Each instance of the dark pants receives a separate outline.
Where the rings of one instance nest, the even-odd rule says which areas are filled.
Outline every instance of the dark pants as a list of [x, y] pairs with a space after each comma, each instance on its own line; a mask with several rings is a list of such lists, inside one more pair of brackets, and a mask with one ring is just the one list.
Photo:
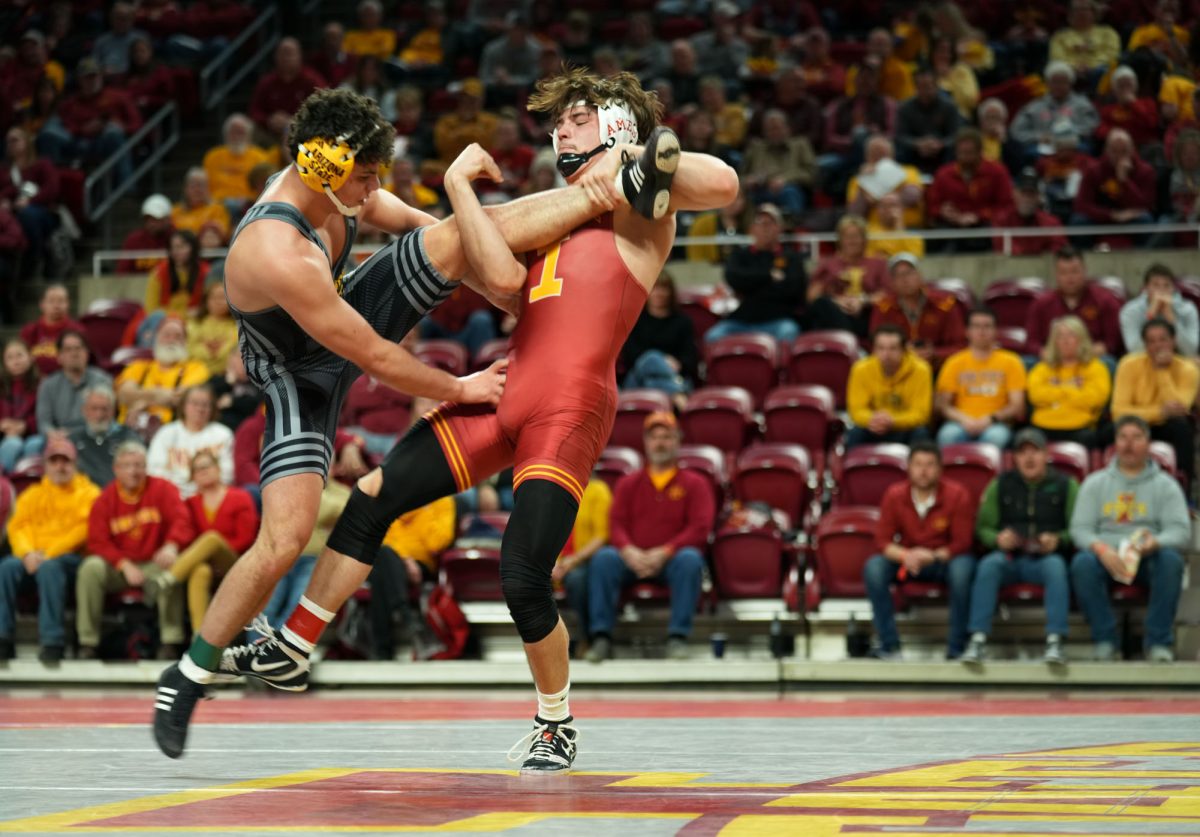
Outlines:
[[1153, 439], [1167, 442], [1175, 450], [1178, 469], [1187, 477], [1188, 488], [1185, 493], [1190, 491], [1191, 478], [1194, 470], [1195, 448], [1194, 442], [1195, 430], [1191, 420], [1187, 417], [1180, 417], [1171, 418], [1160, 424], [1151, 425], [1151, 435]]
[[1046, 634], [1066, 637], [1068, 626], [1068, 614], [1070, 599], [1070, 586], [1066, 560], [1058, 554], [1042, 555], [1019, 555], [1011, 557], [999, 550], [987, 554], [978, 564], [972, 588], [968, 629], [972, 633], [990, 634], [1000, 588], [1004, 585], [1018, 583], [1035, 584], [1044, 587], [1044, 605], [1046, 613]]
[[[624, 563], [616, 547], [606, 546], [597, 551], [588, 562], [588, 592], [590, 635], [612, 635], [616, 620], [616, 607], [622, 589], [638, 581], [637, 575]], [[699, 550], [693, 547], [680, 548], [666, 563], [660, 578], [650, 581], [664, 581], [670, 589], [670, 616], [668, 628], [669, 635], [686, 638], [690, 635], [695, 611], [700, 595], [704, 560]]]
[[[1169, 647], [1174, 645], [1173, 624], [1181, 592], [1184, 563], [1179, 553], [1171, 549], [1161, 549], [1142, 557], [1134, 583], [1148, 586], [1150, 591], [1145, 623], [1145, 644]], [[1071, 578], [1076, 600], [1087, 619], [1095, 643], [1117, 644], [1116, 622], [1110, 602], [1110, 590], [1115, 581], [1093, 552], [1083, 551], [1075, 555], [1071, 565]]]
[[906, 430], [895, 430], [882, 434], [876, 434], [863, 427], [851, 427], [847, 432], [845, 438], [845, 448], [848, 450], [856, 446], [866, 444], [889, 443], [899, 443], [911, 446], [917, 442], [929, 441], [930, 435], [928, 428], [922, 426]]
[[[371, 588], [370, 617], [371, 654], [374, 659], [391, 660], [395, 653], [395, 636], [393, 626], [393, 615], [398, 613], [401, 622], [411, 634], [420, 629], [420, 611], [411, 604], [411, 583], [405, 562], [395, 551], [383, 545], [378, 551], [369, 576], [369, 583]], [[432, 576], [423, 564], [419, 564], [423, 580], [429, 580]]]
[[860, 337], [866, 337], [871, 307], [865, 306], [857, 317], [849, 314], [842, 310], [830, 296], [821, 296], [808, 305], [804, 318], [804, 326], [806, 330], [840, 330], [849, 331]]
[[81, 558], [75, 554], [64, 554], [41, 564], [31, 577], [19, 558], [10, 556], [0, 561], [0, 638], [11, 640], [15, 638], [15, 623], [17, 596], [21, 587], [36, 584], [38, 596], [38, 623], [39, 641], [44, 646], [65, 646], [65, 628], [64, 617], [67, 593], [73, 587]]
[[589, 571], [588, 562], [584, 562], [566, 574], [561, 580], [569, 608], [574, 612], [579, 626], [579, 631], [585, 636], [578, 636], [574, 639], [585, 639], [589, 627], [588, 610], [588, 577]]
[[[958, 657], [966, 646], [968, 614], [975, 561], [973, 556], [965, 554], [954, 557], [948, 562], [937, 562], [923, 567], [920, 573], [908, 579], [913, 581], [949, 584], [950, 630], [947, 642], [947, 656]], [[868, 560], [864, 569], [864, 579], [868, 596], [872, 604], [874, 628], [881, 647], [886, 653], [898, 650], [900, 645], [898, 633], [896, 629], [891, 587], [897, 580], [901, 566], [878, 553]]]

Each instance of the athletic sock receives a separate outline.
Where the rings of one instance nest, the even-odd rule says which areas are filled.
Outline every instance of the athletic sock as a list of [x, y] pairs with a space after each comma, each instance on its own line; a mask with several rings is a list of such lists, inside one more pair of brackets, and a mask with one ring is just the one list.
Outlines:
[[302, 596], [297, 606], [288, 619], [281, 633], [289, 643], [307, 654], [311, 654], [325, 627], [333, 618], [335, 613], [327, 610], [313, 602], [306, 596]]
[[180, 673], [190, 680], [198, 684], [203, 685], [211, 683], [216, 675], [214, 671], [203, 668], [194, 661], [189, 650], [189, 653], [183, 655], [178, 665]]
[[[223, 649], [206, 642], [200, 634], [196, 633], [190, 646], [183, 659], [191, 663], [200, 671], [214, 672], [218, 671]], [[209, 682], [205, 680], [200, 680], [189, 675], [189, 677], [197, 682]]]
[[571, 717], [568, 700], [568, 694], [570, 687], [569, 681], [565, 688], [558, 693], [546, 694], [537, 691], [538, 703], [538, 718], [543, 721], [554, 722], [562, 722]]

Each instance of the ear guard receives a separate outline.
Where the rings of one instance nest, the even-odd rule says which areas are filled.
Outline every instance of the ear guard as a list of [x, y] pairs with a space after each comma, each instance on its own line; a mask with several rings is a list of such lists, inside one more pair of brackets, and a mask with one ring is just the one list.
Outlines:
[[351, 147], [348, 135], [340, 135], [334, 140], [318, 137], [297, 145], [296, 166], [302, 183], [315, 191], [325, 193], [343, 215], [354, 217], [362, 207], [347, 207], [333, 194], [349, 180], [354, 170], [355, 156], [365, 143], [380, 129], [380, 125], [372, 125], [365, 133], [356, 147]]

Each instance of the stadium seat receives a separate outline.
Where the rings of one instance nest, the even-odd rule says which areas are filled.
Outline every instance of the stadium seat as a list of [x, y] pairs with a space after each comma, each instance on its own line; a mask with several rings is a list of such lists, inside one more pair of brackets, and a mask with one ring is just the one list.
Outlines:
[[115, 349], [104, 367], [115, 379], [125, 367], [137, 360], [149, 359], [153, 358], [153, 349], [134, 346], [123, 346]]
[[141, 310], [141, 304], [131, 300], [100, 299], [93, 302], [79, 319], [87, 337], [93, 364], [104, 367], [118, 348], [124, 333], [129, 323]]
[[716, 447], [705, 444], [682, 444], [678, 452], [678, 466], [682, 468], [696, 471], [704, 475], [713, 487], [718, 510], [723, 505], [728, 483], [728, 471], [725, 455]]
[[833, 509], [821, 517], [814, 530], [812, 549], [814, 560], [806, 575], [806, 598], [810, 607], [814, 607], [823, 598], [857, 598], [866, 596], [863, 571], [867, 559], [877, 552], [876, 533], [880, 518], [878, 506], [846, 506]]
[[731, 336], [706, 344], [706, 384], [710, 386], [740, 386], [750, 393], [756, 408], [761, 407], [768, 392], [778, 382], [779, 370], [779, 348], [775, 339], [768, 334], [743, 334]]
[[1025, 327], [1009, 326], [999, 326], [997, 330], [997, 344], [1002, 348], [1021, 355], [1027, 354], [1027, 333]]
[[495, 361], [503, 358], [507, 355], [509, 347], [509, 341], [506, 337], [487, 341], [481, 346], [472, 360], [472, 371], [478, 371], [485, 368]]
[[1028, 309], [1032, 303], [1044, 289], [1044, 283], [1039, 279], [1031, 277], [1020, 279], [999, 279], [989, 285], [983, 295], [983, 304], [995, 312], [999, 326], [1022, 327], [1026, 325]]
[[765, 598], [781, 597], [788, 556], [781, 534], [775, 528], [722, 528], [715, 534], [711, 550], [714, 584], [718, 597], [722, 599]]
[[499, 575], [500, 553], [498, 549], [469, 548], [465, 549], [451, 549], [442, 554], [439, 563], [439, 582], [449, 588], [454, 599], [458, 601], [503, 601]]
[[638, 451], [631, 448], [618, 446], [609, 446], [604, 449], [594, 469], [596, 476], [605, 482], [610, 489], [615, 489], [616, 483], [625, 475], [640, 470], [643, 465], [642, 455]]
[[23, 457], [15, 463], [13, 468], [7, 475], [12, 488], [18, 495], [30, 486], [40, 481], [44, 475], [43, 459], [40, 455]]
[[689, 443], [712, 445], [727, 453], [735, 453], [744, 447], [755, 428], [752, 399], [747, 391], [738, 387], [705, 387], [695, 391], [689, 396], [681, 417], [683, 436]]
[[805, 448], [813, 459], [813, 465], [818, 474], [823, 473], [827, 452], [833, 448], [838, 425], [835, 414], [835, 399], [828, 387], [818, 384], [790, 384], [777, 387], [768, 394], [764, 404], [765, 428], [764, 438], [767, 442], [797, 444]]
[[1002, 471], [1002, 460], [1000, 451], [994, 445], [976, 442], [959, 443], [942, 446], [943, 477], [958, 483], [968, 490], [974, 504], [978, 504], [986, 487]]
[[1071, 477], [1081, 483], [1090, 471], [1089, 455], [1087, 449], [1079, 443], [1066, 441], [1050, 442], [1047, 446], [1047, 455], [1050, 466]]
[[859, 345], [856, 337], [849, 331], [814, 331], [800, 335], [791, 347], [787, 370], [788, 382], [795, 384], [821, 384], [833, 392], [836, 408], [845, 409], [847, 382], [851, 366], [859, 358]]
[[468, 362], [468, 353], [464, 345], [452, 340], [434, 339], [421, 341], [413, 353], [425, 364], [442, 370], [456, 376], [461, 376], [467, 374]]
[[4, 477], [0, 475], [0, 531], [4, 531], [12, 511], [15, 500], [16, 491], [12, 483]]
[[743, 502], [760, 501], [785, 512], [798, 528], [804, 529], [806, 522], [814, 516], [811, 506], [815, 481], [807, 451], [799, 445], [766, 443], [754, 445], [746, 449], [738, 456], [732, 480], [734, 495]]
[[964, 324], [968, 315], [977, 305], [975, 296], [966, 281], [960, 278], [947, 277], [930, 281], [930, 286], [936, 289], [952, 295], [956, 300], [956, 306], [962, 315]]
[[164, 423], [163, 418], [157, 414], [143, 411], [136, 414], [127, 419], [126, 424], [137, 433], [143, 443], [148, 446], [155, 435]]
[[703, 335], [721, 319], [719, 314], [714, 312], [707, 301], [707, 295], [711, 292], [711, 288], [707, 289], [694, 288], [688, 289], [678, 287], [677, 292], [680, 309], [692, 322], [694, 335], [698, 347], [703, 347]]
[[1180, 292], [1184, 297], [1200, 308], [1200, 276], [1180, 276], [1177, 283]]
[[361, 375], [349, 388], [340, 423], [345, 427], [359, 427], [371, 433], [400, 434], [409, 426], [412, 397], [388, 386], [367, 375]]
[[894, 443], [860, 445], [848, 451], [842, 461], [841, 471], [833, 501], [835, 506], [869, 506], [878, 507], [887, 488], [896, 482], [907, 479], [908, 446]]
[[644, 424], [645, 418], [651, 413], [660, 411], [673, 412], [670, 398], [664, 391], [653, 389], [627, 389], [619, 392], [617, 402], [615, 418], [608, 442], [609, 445], [631, 448], [638, 451], [643, 450]]
[[1094, 280], [1095, 286], [1107, 292], [1117, 299], [1122, 304], [1127, 301], [1129, 295], [1123, 279], [1118, 276], [1109, 275], [1100, 277]]

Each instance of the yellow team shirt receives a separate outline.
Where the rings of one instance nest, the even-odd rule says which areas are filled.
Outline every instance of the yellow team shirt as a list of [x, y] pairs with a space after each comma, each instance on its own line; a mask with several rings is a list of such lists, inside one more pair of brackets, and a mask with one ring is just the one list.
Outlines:
[[570, 542], [570, 549], [574, 551], [596, 539], [607, 542], [609, 538], [609, 516], [613, 499], [611, 491], [603, 480], [592, 478], [583, 491]]
[[227, 145], [220, 145], [209, 150], [204, 156], [202, 165], [208, 175], [210, 194], [213, 201], [222, 201], [227, 199], [252, 200], [258, 196], [252, 192], [249, 180], [249, 175], [252, 169], [261, 163], [270, 162], [272, 158], [270, 152], [256, 146], [249, 146], [241, 153], [234, 153]]
[[1196, 118], [1193, 102], [1196, 83], [1186, 77], [1174, 75], [1163, 76], [1160, 86], [1159, 97], [1160, 104], [1171, 104], [1175, 106], [1177, 111], [1176, 120], [1188, 120]]
[[[924, 224], [924, 207], [922, 199], [912, 206], [903, 208], [903, 215], [905, 226], [911, 228], [921, 228]], [[923, 192], [924, 188], [921, 179], [921, 172], [914, 166], [902, 165], [905, 175], [905, 180], [896, 190], [912, 186]], [[858, 175], [854, 175], [848, 183], [846, 200], [847, 204], [852, 203], [858, 195], [860, 190]], [[866, 221], [878, 223], [877, 207], [872, 205], [866, 214]]]
[[1087, 364], [1072, 364], [1053, 367], [1043, 361], [1036, 364], [1028, 374], [1028, 400], [1033, 408], [1031, 422], [1035, 426], [1049, 430], [1078, 430], [1095, 426], [1111, 394], [1112, 383], [1107, 368], [1100, 360], [1094, 358]]
[[382, 60], [389, 59], [396, 51], [396, 34], [393, 30], [382, 28], [372, 30], [351, 30], [345, 33], [342, 45], [343, 50], [347, 53], [359, 56], [373, 56]]
[[977, 359], [969, 348], [951, 355], [942, 367], [937, 380], [937, 393], [953, 393], [953, 406], [959, 410], [974, 418], [989, 416], [1008, 405], [1010, 392], [1023, 392], [1026, 388], [1026, 373], [1020, 357], [1011, 351], [996, 349], [984, 360]]
[[[210, 377], [208, 370], [203, 364], [193, 360], [188, 360], [176, 365], [165, 367], [152, 359], [138, 359], [125, 368], [115, 380], [114, 387], [118, 392], [125, 383], [133, 382], [142, 388], [180, 389], [205, 383]], [[163, 419], [164, 424], [174, 419], [174, 411], [168, 407], [154, 406], [147, 411]], [[125, 422], [128, 412], [127, 407], [121, 405], [118, 421]]]
[[79, 472], [66, 486], [55, 485], [48, 476], [24, 491], [17, 499], [7, 528], [11, 554], [21, 557], [37, 549], [50, 559], [82, 549], [86, 543], [90, 511], [101, 490], [84, 475]]
[[868, 222], [868, 240], [865, 251], [865, 256], [888, 259], [897, 254], [907, 252], [919, 258], [923, 257], [925, 252], [925, 244], [923, 238], [916, 236], [886, 239], [878, 239], [874, 236], [903, 231], [890, 231], [883, 228], [878, 223]]
[[867, 427], [873, 414], [881, 411], [891, 414], [896, 430], [908, 430], [929, 424], [932, 410], [932, 371], [928, 362], [908, 351], [894, 375], [886, 376], [878, 359], [871, 355], [856, 361], [852, 367], [847, 384], [847, 407], [851, 420], [859, 427]]
[[[906, 101], [915, 95], [915, 89], [912, 70], [909, 64], [899, 59], [894, 54], [885, 59], [880, 71], [879, 92], [883, 95], [891, 98], [898, 102]], [[856, 94], [856, 81], [859, 67], [855, 66], [849, 69], [846, 75], [845, 90], [847, 96], [852, 97]]]
[[181, 203], [176, 203], [172, 209], [172, 223], [177, 230], [187, 230], [199, 236], [202, 229], [207, 225], [215, 225], [220, 231], [222, 242], [228, 241], [231, 228], [231, 221], [228, 211], [223, 204], [213, 200], [209, 203], [195, 208], [187, 208]]
[[224, 375], [228, 358], [237, 346], [237, 324], [232, 318], [204, 317], [191, 320], [187, 330], [188, 352], [191, 359], [203, 363], [211, 376]]
[[1136, 415], [1152, 425], [1165, 422], [1162, 405], [1168, 401], [1178, 401], [1191, 408], [1200, 389], [1200, 369], [1191, 361], [1175, 355], [1169, 367], [1157, 369], [1145, 352], [1137, 352], [1125, 356], [1118, 365], [1114, 383], [1111, 411], [1114, 421], [1125, 415]]
[[1085, 34], [1070, 28], [1065, 28], [1054, 34], [1050, 41], [1049, 54], [1050, 60], [1064, 61], [1073, 67], [1083, 66], [1092, 69], [1106, 66], [1116, 61], [1121, 51], [1120, 36], [1111, 26], [1097, 25], [1090, 28]]
[[453, 497], [444, 497], [425, 506], [402, 515], [393, 522], [383, 539], [383, 545], [389, 547], [402, 558], [410, 558], [422, 564], [432, 572], [437, 570], [437, 555], [453, 543], [455, 535], [455, 503]]
[[444, 54], [441, 42], [441, 32], [435, 29], [428, 28], [420, 31], [411, 39], [406, 47], [400, 52], [399, 57], [402, 63], [421, 66], [439, 65], [443, 62]]
[[[1169, 41], [1168, 33], [1157, 23], [1150, 23], [1139, 27], [1132, 33], [1126, 50], [1131, 52], [1143, 46], [1151, 47], [1160, 42]], [[1190, 42], [1190, 35], [1186, 29], [1174, 24], [1173, 29], [1174, 39], [1182, 46], [1186, 48]]]
[[434, 125], [434, 141], [439, 159], [449, 165], [462, 151], [474, 141], [486, 149], [492, 146], [498, 120], [495, 115], [482, 110], [473, 120], [465, 121], [455, 113], [449, 113], [440, 117]]

